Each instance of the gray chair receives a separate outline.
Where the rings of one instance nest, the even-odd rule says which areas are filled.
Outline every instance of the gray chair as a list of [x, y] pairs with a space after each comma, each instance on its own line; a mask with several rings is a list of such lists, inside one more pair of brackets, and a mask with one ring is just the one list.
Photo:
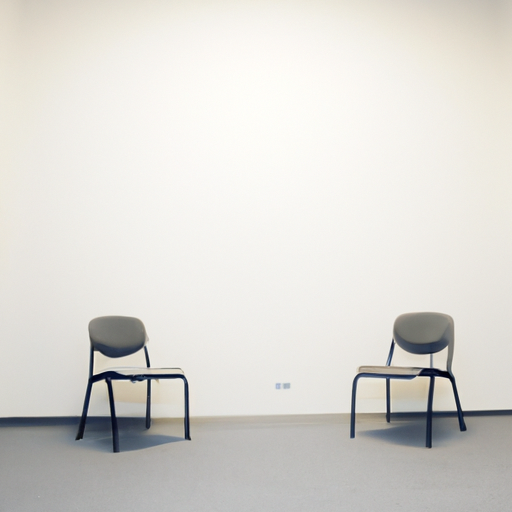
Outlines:
[[[185, 410], [184, 419], [185, 439], [190, 440], [189, 413], [189, 395], [188, 382], [181, 368], [151, 368], [149, 356], [146, 344], [148, 340], [144, 324], [138, 318], [119, 316], [105, 316], [93, 319], [89, 324], [90, 354], [89, 375], [82, 414], [76, 438], [78, 440], [83, 438], [92, 388], [93, 384], [104, 379], [107, 386], [110, 406], [113, 444], [113, 452], [119, 452], [119, 437], [112, 384], [112, 380], [121, 380], [134, 382], [147, 381], [146, 418], [146, 428], [150, 428], [151, 422], [151, 379], [182, 379], [184, 386], [184, 402]], [[119, 358], [133, 354], [144, 349], [146, 367], [118, 367], [105, 370], [99, 373], [94, 374], [94, 355], [96, 351], [110, 358]]]
[[[390, 379], [410, 380], [421, 376], [430, 378], [427, 408], [426, 447], [431, 448], [432, 444], [432, 412], [435, 378], [442, 377], [450, 380], [453, 390], [457, 411], [460, 430], [465, 432], [466, 428], [454, 377], [452, 371], [452, 363], [454, 348], [454, 321], [449, 315], [438, 313], [424, 312], [420, 313], [410, 313], [401, 315], [394, 321], [393, 338], [387, 361], [385, 366], [361, 366], [353, 382], [352, 393], [350, 437], [355, 438], [355, 412], [357, 383], [360, 378], [382, 378], [386, 380], [386, 421], [390, 422]], [[400, 367], [391, 365], [395, 344], [409, 353], [420, 355], [430, 354], [430, 367]], [[446, 370], [437, 369], [433, 367], [433, 354], [438, 352], [447, 348]]]

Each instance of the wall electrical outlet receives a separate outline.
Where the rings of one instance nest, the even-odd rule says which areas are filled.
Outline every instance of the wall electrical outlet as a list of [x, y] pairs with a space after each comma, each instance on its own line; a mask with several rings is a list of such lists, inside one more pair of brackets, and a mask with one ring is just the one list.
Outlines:
[[290, 389], [291, 385], [290, 383], [283, 383], [283, 389]]
[[275, 389], [277, 390], [284, 389], [290, 389], [291, 385], [290, 383], [276, 383], [275, 385]]

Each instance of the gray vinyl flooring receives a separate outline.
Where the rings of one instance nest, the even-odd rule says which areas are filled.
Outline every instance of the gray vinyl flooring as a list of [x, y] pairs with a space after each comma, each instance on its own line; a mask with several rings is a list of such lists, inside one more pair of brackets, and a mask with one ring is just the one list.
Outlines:
[[83, 441], [74, 441], [78, 418], [31, 419], [0, 419], [0, 512], [142, 511], [151, 510], [194, 512], [233, 511], [299, 512], [304, 511], [501, 511], [510, 510], [512, 494], [512, 414], [466, 415], [467, 432], [459, 432], [456, 416], [434, 417], [433, 449], [425, 449], [425, 418], [418, 415], [394, 417], [388, 426], [383, 415], [362, 415], [358, 416], [356, 439], [349, 440], [348, 415], [297, 416], [201, 419], [192, 420], [192, 441], [184, 441], [181, 420], [155, 420], [151, 429], [146, 432], [143, 418], [120, 418], [120, 453], [112, 454], [109, 418], [90, 418]]

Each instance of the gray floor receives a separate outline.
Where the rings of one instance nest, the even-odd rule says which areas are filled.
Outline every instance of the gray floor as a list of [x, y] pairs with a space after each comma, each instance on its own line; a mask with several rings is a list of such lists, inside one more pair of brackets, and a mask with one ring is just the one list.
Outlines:
[[20, 420], [0, 420], [0, 512], [53, 511], [57, 512], [119, 510], [131, 511], [156, 510], [192, 512], [245, 511], [412, 511], [504, 511], [509, 509], [512, 496], [512, 414], [466, 416], [468, 432], [459, 432], [456, 417], [434, 417], [433, 449], [424, 449], [425, 419], [418, 416], [396, 416], [388, 426], [382, 415], [358, 415], [357, 439], [349, 440], [348, 415], [247, 418], [197, 419], [192, 421], [192, 441], [183, 441], [182, 421], [157, 419], [149, 431], [145, 431], [143, 419], [120, 418], [121, 453], [113, 455], [108, 418], [90, 418], [83, 441], [74, 441], [77, 419]]

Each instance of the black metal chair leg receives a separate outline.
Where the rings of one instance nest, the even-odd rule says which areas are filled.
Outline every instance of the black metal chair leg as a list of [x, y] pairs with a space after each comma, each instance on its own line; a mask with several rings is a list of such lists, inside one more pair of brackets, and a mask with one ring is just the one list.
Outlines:
[[111, 379], [105, 379], [107, 385], [108, 391], [109, 399], [111, 414], [112, 434], [113, 440], [113, 450], [115, 453], [119, 452], [119, 440], [118, 427], [117, 420], [115, 412], [114, 398]]
[[185, 404], [184, 405], [185, 409], [184, 420], [184, 431], [186, 440], [191, 440], [190, 434], [189, 411], [189, 388], [187, 379], [183, 376], [184, 390], [184, 400]]
[[454, 394], [456, 405], [458, 415], [459, 425], [461, 431], [466, 431], [467, 429], [463, 415], [458, 393], [454, 377], [450, 375], [450, 379], [452, 386]]
[[86, 390], [82, 415], [80, 421], [76, 437], [76, 440], [84, 439], [83, 438], [88, 410], [90, 399], [92, 388], [92, 382], [89, 381]]
[[428, 398], [427, 415], [426, 439], [426, 447], [431, 449], [432, 445], [432, 418], [433, 398], [434, 394], [435, 376], [430, 376], [430, 382]]
[[359, 376], [355, 376], [353, 383], [352, 392], [351, 411], [350, 430], [350, 438], [354, 438], [355, 436], [355, 416], [356, 402], [356, 398], [357, 384]]
[[[151, 425], [151, 379], [147, 378], [147, 390], [146, 413], [146, 428], [149, 429]], [[147, 368], [150, 368], [151, 364], [150, 363], [149, 353], [147, 347], [148, 346], [144, 346], [144, 351], [146, 363]]]
[[391, 403], [390, 396], [390, 379], [386, 377], [386, 420], [389, 424], [390, 420]]
[[147, 392], [146, 413], [146, 428], [149, 429], [151, 425], [151, 381], [149, 378], [147, 381]]

